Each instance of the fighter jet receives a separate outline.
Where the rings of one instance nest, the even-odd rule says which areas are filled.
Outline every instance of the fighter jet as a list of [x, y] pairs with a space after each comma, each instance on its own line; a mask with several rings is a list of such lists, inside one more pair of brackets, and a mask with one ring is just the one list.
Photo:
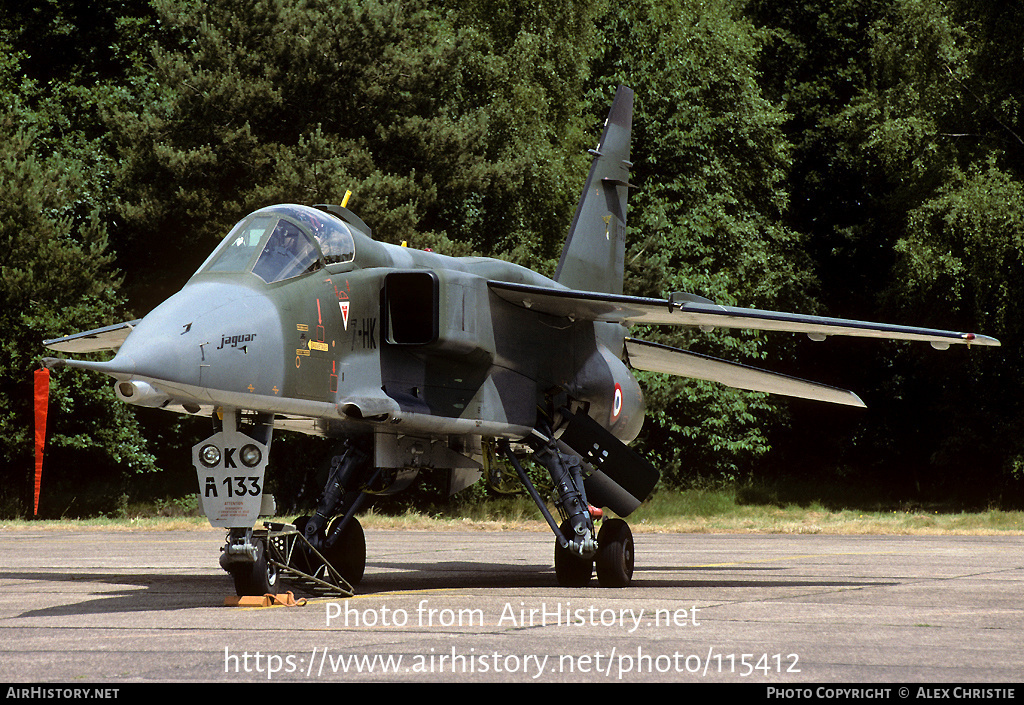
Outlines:
[[[716, 381], [733, 387], [863, 407], [855, 393], [632, 338], [631, 325], [744, 328], [804, 333], [815, 339], [841, 335], [924, 341], [943, 349], [952, 344], [999, 346], [996, 339], [975, 334], [722, 306], [694, 294], [674, 292], [661, 299], [624, 295], [623, 282], [633, 91], [620, 86], [611, 107], [553, 279], [517, 265], [482, 257], [459, 258], [378, 242], [360, 218], [343, 205], [271, 205], [243, 217], [178, 293], [140, 320], [43, 342], [48, 348], [67, 354], [108, 350], [117, 352], [109, 361], [46, 358], [45, 366], [90, 369], [113, 376], [116, 395], [126, 403], [213, 418], [215, 433], [191, 449], [202, 506], [211, 524], [228, 530], [220, 561], [241, 596], [275, 592], [281, 578], [327, 594], [351, 595], [365, 568], [365, 540], [356, 515], [374, 496], [404, 491], [420, 472], [443, 473], [453, 494], [494, 470], [496, 456], [505, 457], [535, 501], [555, 536], [554, 565], [561, 586], [583, 586], [596, 574], [601, 586], [628, 586], [634, 571], [633, 539], [626, 519], [653, 490], [660, 472], [628, 446], [641, 430], [645, 408], [635, 369]], [[293, 431], [339, 439], [329, 477], [315, 508], [288, 524], [257, 520], [274, 512], [273, 500], [263, 491], [271, 443], [275, 431]], [[551, 477], [556, 518], [522, 466], [529, 454]], [[278, 482], [289, 482], [285, 466]]]

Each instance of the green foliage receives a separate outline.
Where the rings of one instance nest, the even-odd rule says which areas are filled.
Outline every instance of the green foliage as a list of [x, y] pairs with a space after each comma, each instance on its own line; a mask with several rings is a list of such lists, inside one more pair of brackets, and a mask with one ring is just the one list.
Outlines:
[[[6, 93], [0, 112], [0, 187], [5, 195], [0, 204], [0, 325], [6, 333], [0, 346], [0, 464], [4, 469], [2, 480], [18, 502], [29, 485], [33, 458], [32, 369], [38, 367], [43, 339], [114, 322], [122, 317], [119, 284], [108, 248], [107, 230], [97, 209], [96, 181], [102, 181], [102, 166], [88, 156], [88, 143], [79, 135], [60, 142], [56, 136], [64, 125], [49, 98], [41, 96], [31, 81], [15, 82], [16, 61], [7, 63], [3, 84], [19, 91]], [[139, 471], [153, 466], [130, 413], [117, 402], [106, 381], [73, 374], [58, 380], [52, 391], [51, 467], [58, 468], [74, 453], [74, 468], [90, 473], [113, 465]], [[48, 476], [55, 483], [74, 481], [69, 475], [58, 469]], [[35, 99], [40, 109], [30, 109], [25, 99]]]
[[[1009, 35], [1021, 31], [1021, 11], [995, 3], [847, 0], [784, 5], [751, 1], [748, 11], [771, 38], [763, 67], [771, 88], [793, 116], [786, 127], [796, 146], [790, 178], [792, 197], [786, 221], [805, 234], [826, 309], [840, 315], [987, 332], [1012, 350], [1016, 333], [1003, 312], [1014, 305], [1015, 253], [1006, 252], [1016, 235], [1020, 170], [1020, 53], [1009, 49]], [[969, 465], [972, 486], [1003, 487], [1008, 449], [997, 429], [1016, 425], [1016, 405], [1004, 395], [1016, 382], [1019, 363], [1001, 351], [985, 351], [952, 360], [915, 347], [888, 345], [867, 350], [855, 345], [832, 350], [822, 364], [848, 371], [843, 383], [878, 394], [867, 402], [878, 409], [840, 435], [822, 415], [820, 427], [810, 413], [793, 421], [810, 432], [792, 434], [782, 456], [808, 454], [808, 440], [830, 434], [846, 463], [878, 468], [898, 466], [917, 489], [960, 484]]]
[[[445, 237], [484, 253], [514, 253], [523, 261], [556, 258], [575, 194], [582, 150], [576, 125], [586, 59], [587, 9], [544, 11], [540, 7], [500, 22], [467, 21], [477, 17], [498, 18], [482, 4], [393, 3], [384, 1], [294, 4], [271, 0], [253, 3], [186, 3], [164, 0], [156, 4], [163, 28], [140, 96], [128, 94], [107, 120], [124, 165], [118, 180], [119, 212], [124, 221], [117, 247], [123, 260], [182, 261], [179, 283], [237, 218], [255, 208], [275, 202], [339, 202], [348, 189], [354, 192], [352, 203], [380, 241], [441, 244]], [[131, 291], [141, 287], [128, 270]]]
[[[951, 320], [997, 332], [1007, 350], [1017, 350], [1024, 340], [1017, 304], [1024, 296], [1024, 184], [996, 166], [994, 157], [987, 165], [975, 165], [966, 173], [957, 170], [932, 198], [910, 213], [906, 235], [895, 246], [899, 256], [897, 273], [890, 296], [910, 299], [921, 311], [941, 306]], [[1018, 391], [1024, 381], [1019, 361], [1012, 354], [980, 357], [969, 362], [968, 385], [945, 382], [938, 440], [934, 446], [934, 463], [956, 468], [980, 458], [1016, 478], [1024, 452], [1018, 431], [1024, 423]], [[964, 403], [964, 399], [983, 399], [985, 403]]]
[[[786, 181], [790, 146], [782, 130], [785, 115], [762, 95], [755, 70], [762, 39], [750, 23], [724, 4], [650, 1], [617, 5], [603, 20], [605, 54], [597, 74], [603, 82], [629, 84], [636, 90], [633, 184], [639, 186], [630, 201], [629, 228], [633, 235], [627, 256], [627, 292], [660, 297], [674, 291], [689, 291], [725, 304], [767, 307], [807, 307], [808, 280], [798, 234], [779, 222], [787, 204]], [[708, 475], [730, 477], [748, 473], [769, 448], [763, 430], [780, 411], [772, 399], [713, 385], [657, 375], [643, 376], [650, 415], [641, 441], [662, 463], [670, 482]], [[742, 333], [700, 334], [648, 331], [636, 336], [741, 361], [760, 361], [767, 355], [766, 338]], [[594, 100], [607, 104], [603, 94]]]

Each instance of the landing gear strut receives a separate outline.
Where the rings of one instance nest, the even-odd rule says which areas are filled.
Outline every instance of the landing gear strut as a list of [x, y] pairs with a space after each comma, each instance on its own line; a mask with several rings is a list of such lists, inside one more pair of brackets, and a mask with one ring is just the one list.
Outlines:
[[582, 559], [592, 559], [598, 548], [595, 529], [583, 485], [583, 481], [579, 457], [561, 452], [554, 441], [549, 439], [534, 450], [534, 458], [546, 468], [554, 483], [558, 509], [564, 520], [558, 531], [566, 543], [563, 547]]
[[[313, 515], [296, 519], [295, 524], [310, 546], [331, 564], [350, 584], [355, 585], [362, 579], [365, 568], [366, 552], [364, 532], [355, 515], [369, 499], [369, 494], [360, 488], [360, 480], [369, 472], [371, 455], [360, 447], [357, 442], [347, 442], [345, 452], [333, 463], [324, 492]], [[315, 561], [315, 557], [311, 554], [308, 559]], [[366, 484], [373, 484], [374, 476]]]
[[[594, 569], [594, 557], [584, 557], [574, 552], [567, 547], [562, 545], [560, 540], [556, 538], [554, 550], [554, 565], [558, 584], [564, 587], [584, 587], [590, 582]], [[564, 536], [569, 527], [566, 521], [559, 527]]]
[[594, 514], [587, 500], [580, 460], [577, 456], [560, 451], [556, 441], [539, 433], [536, 439], [532, 439], [535, 459], [547, 469], [554, 483], [558, 509], [562, 519], [561, 525], [557, 524], [513, 453], [507, 442], [501, 443], [499, 447], [512, 464], [520, 478], [555, 534], [554, 561], [556, 577], [559, 585], [566, 587], [583, 587], [589, 584], [596, 565], [599, 583], [603, 587], [625, 587], [631, 583], [634, 567], [634, 546], [631, 532], [626, 522], [619, 518], [603, 521], [599, 534], [595, 529]]
[[[365, 570], [366, 552], [365, 535], [357, 518], [353, 516], [344, 526], [340, 526], [343, 519], [341, 514], [328, 521], [324, 531], [312, 535], [315, 540], [311, 541], [307, 532], [311, 517], [301, 516], [295, 519], [294, 526], [306, 539], [312, 547], [319, 546], [318, 550], [323, 557], [350, 585], [357, 585], [361, 580]], [[312, 568], [317, 559], [307, 550], [306, 561]]]
[[221, 567], [232, 576], [238, 596], [276, 594], [280, 576], [278, 568], [272, 561], [268, 560], [266, 541], [255, 537], [251, 529], [232, 529], [229, 533], [228, 539], [220, 558]]

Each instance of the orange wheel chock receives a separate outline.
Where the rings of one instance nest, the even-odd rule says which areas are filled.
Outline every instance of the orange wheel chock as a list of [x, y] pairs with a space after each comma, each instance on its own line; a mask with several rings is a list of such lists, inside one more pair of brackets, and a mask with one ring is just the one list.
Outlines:
[[304, 606], [307, 602], [306, 598], [295, 599], [293, 593], [290, 591], [284, 594], [275, 594], [267, 593], [262, 596], [234, 596], [225, 598], [224, 606], [260, 607], [268, 607], [277, 605], [284, 606]]

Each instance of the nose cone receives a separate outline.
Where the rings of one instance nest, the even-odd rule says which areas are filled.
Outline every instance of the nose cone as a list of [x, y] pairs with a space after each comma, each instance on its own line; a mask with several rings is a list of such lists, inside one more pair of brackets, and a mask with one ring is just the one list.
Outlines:
[[202, 402], [217, 401], [218, 391], [238, 392], [273, 386], [273, 356], [280, 356], [282, 335], [280, 321], [275, 304], [263, 292], [241, 284], [207, 281], [192, 283], [164, 302], [143, 319], [124, 342], [113, 362], [122, 368], [133, 372], [133, 377], [151, 381], [161, 390], [178, 398]]

